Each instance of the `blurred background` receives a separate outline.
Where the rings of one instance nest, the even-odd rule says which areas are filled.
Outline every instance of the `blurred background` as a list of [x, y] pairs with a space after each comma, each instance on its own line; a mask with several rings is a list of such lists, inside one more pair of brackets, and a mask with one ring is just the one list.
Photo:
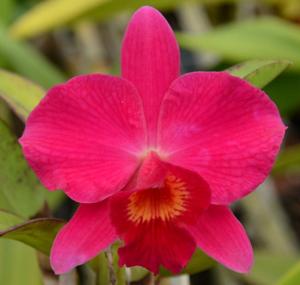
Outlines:
[[[40, 0], [0, 0], [0, 95], [8, 90], [20, 97], [28, 86], [16, 78], [15, 86], [8, 86], [3, 78], [7, 75], [12, 76], [8, 71], [18, 74], [37, 84], [33, 89], [37, 93], [78, 74], [95, 72], [119, 74], [120, 50], [124, 30], [133, 11], [142, 5], [151, 5], [161, 10], [175, 31], [181, 48], [182, 73], [198, 70], [224, 70], [235, 64], [252, 59], [278, 59], [291, 61], [289, 68], [264, 89], [277, 104], [288, 128], [283, 148], [271, 175], [259, 189], [241, 202], [233, 206], [235, 213], [245, 226], [254, 246], [256, 262], [252, 272], [247, 275], [235, 274], [219, 265], [208, 268], [211, 262], [204, 262], [202, 256], [186, 271], [190, 274], [172, 278], [160, 278], [156, 283], [164, 284], [249, 285], [300, 285], [299, 249], [300, 245], [300, 0], [200, 0], [196, 1], [164, 0]], [[3, 100], [0, 104], [0, 118], [5, 124], [5, 129], [0, 133], [0, 208], [24, 218], [51, 216], [68, 219], [77, 207], [60, 192], [50, 193], [42, 189], [22, 158], [16, 139], [22, 132], [28, 111], [37, 102], [28, 100], [23, 107]], [[94, 284], [96, 277], [98, 284], [104, 284], [98, 275], [92, 280], [84, 267], [69, 275], [58, 278], [53, 275], [46, 257], [22, 243], [6, 239], [0, 239], [0, 285], [21, 285]], [[151, 284], [151, 277], [141, 273], [134, 284]], [[0, 231], [5, 229], [0, 220]]]

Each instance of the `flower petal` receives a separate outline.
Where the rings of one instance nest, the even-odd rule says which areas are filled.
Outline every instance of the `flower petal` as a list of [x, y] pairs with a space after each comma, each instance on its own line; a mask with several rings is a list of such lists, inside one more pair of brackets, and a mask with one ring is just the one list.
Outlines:
[[235, 271], [242, 273], [249, 272], [253, 263], [253, 252], [251, 244], [243, 227], [228, 208], [224, 206], [211, 206], [207, 211], [203, 213], [197, 223], [193, 226], [189, 226], [188, 229], [196, 241], [198, 247], [210, 256], [227, 267]]
[[74, 78], [65, 84], [59, 85], [51, 89], [46, 96], [31, 114], [27, 122], [25, 131], [20, 141], [26, 158], [45, 186], [51, 190], [62, 189], [74, 200], [84, 203], [97, 202], [122, 189], [136, 169], [139, 163], [137, 155], [145, 146], [145, 137], [144, 120], [141, 100], [132, 84], [125, 80], [116, 77], [100, 75], [87, 75]]
[[56, 274], [61, 274], [67, 272], [76, 266], [82, 264], [96, 256], [99, 252], [103, 250], [117, 239], [117, 236], [109, 218], [108, 200], [107, 200], [94, 204], [81, 204], [72, 218], [60, 231], [56, 237], [52, 247], [50, 261], [51, 261], [51, 265]]
[[188, 232], [171, 221], [164, 221], [160, 219], [153, 219], [147, 222], [137, 223], [130, 219], [128, 214], [129, 193], [125, 192], [114, 195], [111, 201], [111, 215], [113, 223], [119, 236], [125, 241], [125, 246], [119, 249], [119, 265], [133, 266], [140, 265], [157, 274], [161, 265], [175, 273], [179, 272], [186, 264], [192, 255], [195, 249], [195, 243]]
[[111, 214], [112, 222], [116, 228], [118, 235], [125, 241], [125, 246], [119, 250], [121, 265], [125, 264], [128, 266], [139, 265], [143, 266], [156, 273], [158, 272], [160, 265], [164, 266], [174, 272], [179, 272], [186, 264], [195, 248], [194, 242], [184, 228], [187, 224], [194, 225], [198, 220], [200, 215], [208, 208], [210, 200], [210, 191], [206, 182], [201, 179], [198, 175], [192, 172], [160, 161], [158, 157], [150, 154], [148, 162], [141, 173], [147, 176], [144, 181], [138, 180], [137, 186], [145, 186], [150, 188], [142, 189], [138, 189], [134, 192], [130, 191], [123, 191], [114, 195], [111, 199]]
[[163, 223], [158, 221], [150, 225], [143, 225], [134, 228], [126, 234], [125, 241], [126, 245], [119, 249], [119, 265], [134, 266], [139, 265], [144, 267], [158, 275], [160, 266], [161, 265], [175, 273], [179, 272], [184, 268], [191, 257], [195, 249], [195, 243], [187, 231], [170, 223]]
[[171, 82], [178, 77], [180, 68], [179, 49], [174, 35], [169, 25], [162, 15], [156, 10], [150, 7], [143, 7], [134, 14], [129, 24], [123, 41], [122, 52], [122, 76], [132, 82], [138, 90], [143, 100], [146, 119], [148, 127], [149, 137], [149, 144], [153, 146], [156, 142], [156, 138], [157, 122], [161, 101]]
[[264, 92], [250, 85], [245, 81], [232, 76], [224, 72], [197, 72], [184, 75], [175, 81], [170, 88], [163, 102], [160, 117], [158, 138], [160, 151], [165, 153], [170, 163], [195, 171], [207, 181], [212, 191], [212, 203], [219, 204], [225, 204], [230, 203], [242, 197], [250, 192], [266, 178], [273, 164], [283, 138], [285, 130], [278, 111], [275, 105]]

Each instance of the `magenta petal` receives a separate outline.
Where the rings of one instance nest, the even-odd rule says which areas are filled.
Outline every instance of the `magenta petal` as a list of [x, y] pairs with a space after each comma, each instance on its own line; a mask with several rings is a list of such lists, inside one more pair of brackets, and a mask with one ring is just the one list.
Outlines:
[[235, 271], [242, 273], [249, 272], [253, 263], [253, 252], [251, 244], [243, 227], [228, 208], [224, 206], [211, 206], [207, 211], [203, 213], [198, 222], [195, 226], [189, 226], [188, 229], [196, 241], [198, 247], [210, 256], [227, 267]]
[[144, 267], [156, 274], [158, 274], [161, 265], [175, 273], [179, 273], [184, 268], [191, 257], [195, 249], [195, 243], [189, 233], [184, 229], [177, 227], [171, 223], [163, 223], [158, 221], [148, 225], [144, 224], [129, 230], [125, 237], [125, 246], [120, 248], [118, 253], [120, 257], [119, 261], [120, 265], [133, 266], [139, 265]]
[[67, 83], [52, 88], [31, 114], [27, 122], [25, 131], [20, 141], [26, 158], [45, 186], [51, 190], [62, 189], [74, 200], [84, 203], [97, 202], [104, 199], [124, 187], [139, 164], [137, 154], [145, 148], [145, 138], [144, 119], [141, 100], [135, 89], [129, 81], [112, 76], [96, 75], [78, 76]]
[[154, 153], [150, 153], [146, 160], [139, 170], [136, 187], [146, 187], [135, 191], [122, 191], [111, 197], [110, 201], [112, 222], [115, 227], [118, 234], [125, 244], [119, 251], [121, 265], [126, 264], [127, 266], [140, 265], [145, 267], [157, 274], [161, 265], [174, 272], [179, 272], [186, 265], [192, 254], [195, 248], [195, 242], [185, 228], [189, 224], [194, 225], [198, 220], [201, 214], [209, 207], [210, 197], [210, 191], [208, 185], [201, 177], [194, 173], [185, 169], [171, 165], [160, 160]]
[[163, 102], [159, 126], [159, 148], [167, 156], [170, 163], [195, 171], [207, 181], [212, 191], [212, 204], [219, 204], [230, 203], [248, 194], [264, 180], [270, 171], [280, 147], [284, 135], [285, 129], [276, 106], [265, 93], [249, 84], [245, 81], [232, 76], [224, 72], [197, 72], [185, 75], [174, 81]]
[[180, 65], [179, 50], [175, 37], [169, 25], [162, 15], [156, 10], [150, 7], [143, 7], [134, 14], [129, 24], [123, 41], [122, 52], [122, 76], [132, 82], [138, 90], [143, 100], [144, 107], [149, 133], [149, 144], [153, 146], [156, 142], [157, 119], [162, 98], [173, 80], [178, 77]]
[[[177, 274], [185, 266], [192, 255], [196, 247], [195, 242], [187, 230], [179, 226], [176, 221], [164, 221], [161, 219], [153, 219], [147, 222], [134, 222], [128, 214], [128, 210], [131, 193], [123, 191], [110, 198], [111, 206], [111, 214], [112, 222], [115, 227], [118, 234], [125, 244], [119, 250], [119, 261], [120, 265], [133, 266], [137, 265], [142, 266], [157, 274], [161, 265]], [[144, 209], [144, 214], [149, 208], [147, 196], [153, 194], [152, 201], [156, 201], [158, 208], [161, 201], [167, 198], [162, 192], [159, 200], [155, 189], [150, 189], [143, 197], [142, 201], [146, 201]], [[185, 218], [192, 217], [187, 214]]]
[[106, 200], [96, 204], [84, 204], [80, 205], [73, 217], [60, 231], [56, 237], [52, 247], [50, 261], [51, 261], [51, 265], [56, 274], [62, 274], [69, 271], [76, 266], [82, 264], [96, 256], [99, 252], [103, 250], [117, 239], [117, 236], [109, 218], [108, 201]]

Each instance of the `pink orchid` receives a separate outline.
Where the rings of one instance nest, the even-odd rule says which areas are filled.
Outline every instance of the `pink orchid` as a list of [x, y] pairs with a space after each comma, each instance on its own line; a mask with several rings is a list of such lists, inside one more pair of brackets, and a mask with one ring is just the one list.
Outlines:
[[21, 142], [25, 156], [43, 184], [50, 190], [63, 189], [70, 198], [81, 203], [73, 217], [59, 232], [52, 247], [51, 264], [57, 274], [63, 273], [91, 259], [117, 240], [121, 240], [124, 246], [119, 249], [119, 265], [141, 265], [156, 273], [161, 265], [174, 272], [179, 272], [187, 263], [197, 247], [222, 264], [238, 272], [248, 272], [253, 262], [253, 251], [245, 230], [229, 209], [230, 204], [248, 194], [264, 181], [273, 164], [283, 138], [285, 129], [276, 106], [265, 93], [244, 81], [225, 72], [195, 72], [179, 76], [180, 63], [179, 50], [173, 32], [161, 14], [151, 7], [143, 7], [134, 14], [128, 26], [122, 48], [122, 77], [96, 74], [79, 76], [51, 89], [29, 117]]

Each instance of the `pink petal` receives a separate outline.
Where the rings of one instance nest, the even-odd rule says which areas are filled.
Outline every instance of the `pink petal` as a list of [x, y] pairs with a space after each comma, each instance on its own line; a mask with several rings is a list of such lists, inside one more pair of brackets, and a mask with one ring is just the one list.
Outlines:
[[144, 120], [141, 100], [134, 87], [127, 81], [116, 77], [100, 75], [89, 75], [87, 76], [79, 76], [64, 84], [52, 88], [38, 106], [31, 114], [27, 122], [25, 131], [20, 141], [26, 158], [45, 186], [51, 190], [62, 189], [73, 199], [79, 202], [98, 202], [123, 188], [139, 164], [137, 153], [141, 152], [145, 146]]
[[106, 200], [96, 204], [84, 204], [80, 205], [73, 217], [60, 231], [56, 237], [52, 247], [51, 255], [50, 259], [52, 267], [56, 274], [62, 274], [69, 271], [76, 266], [84, 263], [96, 256], [99, 252], [103, 250], [117, 239], [117, 236], [109, 218], [108, 207], [108, 201]]
[[164, 153], [170, 163], [195, 171], [207, 181], [212, 191], [212, 202], [217, 204], [230, 203], [249, 193], [263, 181], [269, 173], [277, 154], [284, 135], [285, 129], [276, 106], [265, 93], [242, 80], [223, 72], [199, 72], [187, 74], [177, 79], [170, 88], [162, 104], [162, 110], [159, 125], [159, 144], [160, 152]]
[[156, 139], [157, 122], [161, 101], [171, 82], [178, 76], [180, 67], [179, 50], [175, 37], [169, 25], [162, 15], [156, 10], [150, 7], [143, 7], [134, 14], [129, 24], [123, 41], [122, 52], [122, 76], [132, 82], [138, 90], [143, 100], [146, 119], [148, 127], [150, 145], [155, 145]]
[[196, 241], [198, 247], [210, 256], [227, 267], [235, 271], [242, 273], [249, 272], [253, 263], [253, 252], [251, 244], [243, 227], [228, 208], [224, 206], [211, 206], [200, 218], [194, 226], [189, 226], [188, 229]]

